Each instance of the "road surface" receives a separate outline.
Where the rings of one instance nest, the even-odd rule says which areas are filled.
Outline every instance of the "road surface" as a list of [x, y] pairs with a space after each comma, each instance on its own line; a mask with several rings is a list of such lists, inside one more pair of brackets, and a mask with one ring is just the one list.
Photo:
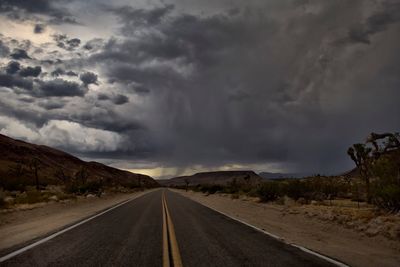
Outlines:
[[165, 189], [160, 189], [144, 195], [118, 207], [30, 249], [10, 258], [0, 262], [0, 266], [165, 266], [314, 266], [335, 266], [329, 262], [292, 246], [285, 244], [254, 229], [214, 211], [178, 194]]

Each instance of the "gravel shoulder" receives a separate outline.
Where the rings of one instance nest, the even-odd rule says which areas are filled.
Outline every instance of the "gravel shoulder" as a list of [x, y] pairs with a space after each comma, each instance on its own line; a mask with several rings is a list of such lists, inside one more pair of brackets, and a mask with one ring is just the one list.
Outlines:
[[364, 233], [351, 229], [332, 221], [326, 220], [322, 220], [316, 216], [311, 217], [308, 215], [310, 211], [300, 212], [281, 205], [272, 204], [258, 203], [252, 199], [232, 199], [228, 196], [219, 194], [207, 195], [191, 191], [187, 192], [183, 190], [172, 190], [204, 205], [215, 209], [283, 238], [285, 242], [300, 245], [343, 262], [352, 266], [399, 266], [400, 260], [400, 242], [397, 240], [391, 240], [383, 236], [369, 236]]
[[21, 206], [17, 209], [11, 210], [1, 210], [0, 215], [0, 251], [4, 251], [29, 241], [40, 237], [74, 223], [92, 215], [100, 211], [131, 198], [136, 198], [150, 191], [149, 191], [121, 194], [123, 193], [109, 195], [99, 198], [95, 197], [91, 198], [77, 198], [79, 199], [60, 202], [40, 203]]

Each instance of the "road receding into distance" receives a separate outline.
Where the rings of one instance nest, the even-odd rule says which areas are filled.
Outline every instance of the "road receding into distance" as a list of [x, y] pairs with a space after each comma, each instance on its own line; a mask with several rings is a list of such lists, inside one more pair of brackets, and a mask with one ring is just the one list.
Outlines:
[[164, 266], [231, 266], [336, 266], [335, 261], [329, 261], [290, 245], [284, 243], [257, 230], [171, 191], [164, 189], [149, 192], [149, 193], [110, 210], [62, 233], [46, 240], [22, 249], [0, 256], [0, 266]]

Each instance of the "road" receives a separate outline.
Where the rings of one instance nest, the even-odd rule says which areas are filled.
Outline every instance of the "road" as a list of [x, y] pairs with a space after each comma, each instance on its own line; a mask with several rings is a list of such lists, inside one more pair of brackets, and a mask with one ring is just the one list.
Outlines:
[[0, 263], [0, 266], [164, 266], [315, 266], [333, 266], [331, 263], [292, 246], [283, 243], [256, 230], [197, 203], [174, 192], [164, 189], [160, 189], [144, 195], [99, 216], [26, 251]]

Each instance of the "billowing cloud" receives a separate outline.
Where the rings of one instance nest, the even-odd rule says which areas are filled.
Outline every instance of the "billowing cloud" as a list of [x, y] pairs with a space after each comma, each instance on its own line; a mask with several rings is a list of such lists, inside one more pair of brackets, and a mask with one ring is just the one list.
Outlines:
[[36, 24], [34, 27], [34, 33], [36, 34], [40, 34], [44, 32], [45, 30], [45, 25], [41, 24]]
[[4, 57], [8, 55], [10, 51], [8, 45], [7, 47], [1, 39], [0, 42], [0, 56], [3, 57]]
[[80, 46], [81, 40], [77, 38], [68, 38], [68, 36], [64, 34], [57, 34], [53, 36], [53, 37], [56, 42], [57, 46], [66, 50], [68, 50], [70, 51], [75, 49]]
[[15, 49], [10, 55], [12, 58], [17, 60], [22, 59], [30, 59], [30, 58], [27, 53], [26, 50], [22, 49]]
[[112, 101], [115, 105], [122, 105], [129, 102], [129, 98], [125, 95], [120, 94], [114, 95], [110, 95], [112, 96], [105, 94], [99, 94], [97, 98], [99, 99], [97, 100], [108, 100]]
[[37, 92], [36, 90], [36, 95], [41, 97], [52, 96], [82, 96], [86, 93], [87, 89], [86, 89], [78, 84], [78, 83], [65, 80], [57, 78], [57, 79], [52, 80], [48, 81], [40, 81], [39, 84]]
[[97, 84], [97, 79], [98, 77], [95, 73], [91, 72], [85, 72], [80, 75], [80, 80], [86, 85], [93, 84]]
[[[47, 35], [53, 37], [51, 42], [40, 44], [1, 36], [0, 53], [5, 59], [1, 62], [0, 85], [1, 102], [0, 114], [10, 118], [2, 123], [9, 134], [26, 132], [26, 139], [38, 141], [43, 134], [51, 136], [49, 144], [67, 149], [72, 146], [75, 153], [82, 153], [90, 158], [107, 158], [111, 160], [122, 160], [122, 165], [134, 159], [146, 166], [163, 166], [184, 172], [195, 169], [220, 169], [224, 166], [246, 166], [260, 170], [266, 166], [273, 166], [277, 169], [304, 172], [339, 172], [352, 166], [345, 152], [350, 144], [361, 141], [371, 131], [398, 131], [400, 124], [396, 114], [400, 114], [399, 99], [400, 74], [399, 53], [400, 5], [395, 1], [383, 0], [369, 1], [250, 1], [180, 1], [168, 0], [155, 6], [147, 3], [133, 6], [119, 6], [115, 3], [89, 4], [40, 1], [41, 12], [27, 3], [7, 1], [1, 8], [10, 17], [13, 13], [23, 17], [37, 16], [31, 23], [29, 34], [39, 37]], [[64, 24], [53, 35], [51, 21], [62, 7], [68, 7], [61, 17], [77, 19], [85, 23], [78, 27]], [[31, 28], [41, 24], [48, 28], [40, 35], [34, 35]], [[97, 138], [80, 143], [80, 131], [88, 135], [93, 134]], [[105, 25], [114, 31], [107, 36], [102, 29]], [[87, 37], [86, 32], [93, 32], [93, 36]], [[18, 12], [11, 11], [10, 6], [14, 6]], [[40, 22], [39, 15], [47, 18]]]
[[20, 67], [21, 67], [19, 62], [15, 61], [10, 61], [7, 66], [6, 69], [6, 73], [9, 74], [13, 74], [17, 73], [20, 69]]
[[40, 66], [31, 67], [29, 66], [25, 68], [23, 68], [19, 71], [19, 75], [23, 77], [27, 77], [31, 76], [34, 77], [38, 77], [40, 74], [42, 70]]
[[0, 12], [7, 15], [10, 18], [14, 20], [26, 20], [39, 19], [38, 16], [47, 16], [50, 23], [59, 24], [65, 23], [76, 24], [77, 22], [75, 18], [67, 11], [62, 7], [56, 5], [60, 1], [43, 0], [27, 1], [21, 0], [2, 0], [0, 3]]

